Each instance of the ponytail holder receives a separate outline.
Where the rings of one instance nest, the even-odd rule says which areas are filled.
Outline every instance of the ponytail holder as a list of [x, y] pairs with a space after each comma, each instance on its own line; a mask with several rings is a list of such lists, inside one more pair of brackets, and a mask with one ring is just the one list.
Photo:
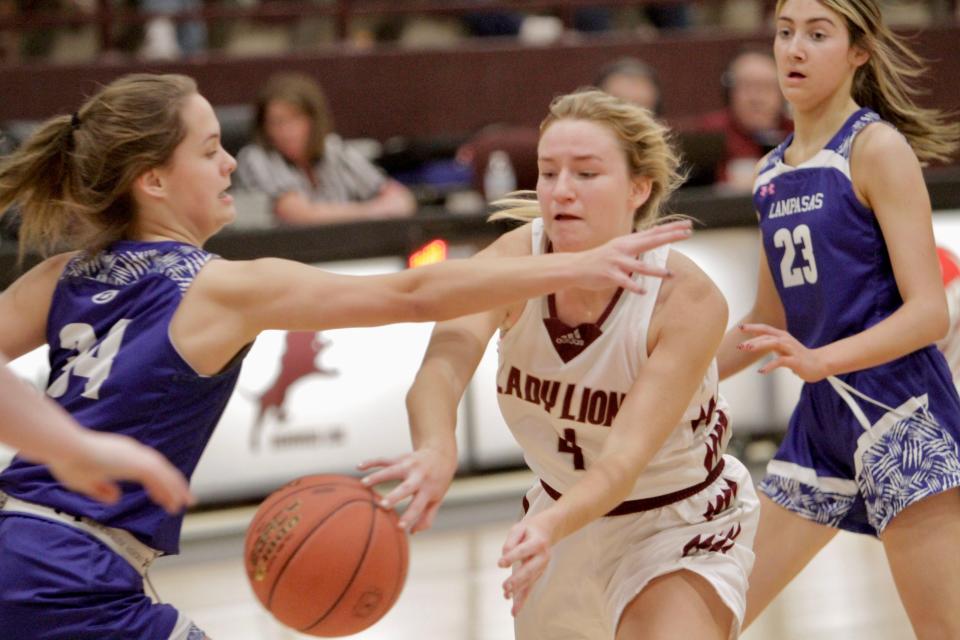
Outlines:
[[71, 125], [72, 129], [76, 129], [80, 127], [81, 121], [77, 112], [73, 112], [71, 119]]

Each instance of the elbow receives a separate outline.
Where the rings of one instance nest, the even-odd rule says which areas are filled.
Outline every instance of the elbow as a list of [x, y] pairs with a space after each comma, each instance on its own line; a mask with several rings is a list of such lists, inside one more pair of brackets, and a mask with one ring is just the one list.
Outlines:
[[430, 291], [418, 288], [401, 295], [396, 304], [399, 313], [405, 322], [432, 322], [448, 320], [452, 317], [446, 310], [442, 300]]

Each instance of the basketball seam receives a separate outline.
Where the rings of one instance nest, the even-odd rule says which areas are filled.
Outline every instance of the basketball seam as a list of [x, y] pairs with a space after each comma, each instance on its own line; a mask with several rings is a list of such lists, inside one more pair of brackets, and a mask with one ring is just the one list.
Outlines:
[[275, 504], [270, 504], [270, 500], [277, 494], [279, 494], [286, 489], [293, 489], [288, 493], [283, 493], [275, 498], [274, 503], [279, 503], [292, 496], [297, 495], [305, 491], [331, 486], [338, 487], [344, 486], [355, 487], [359, 489], [366, 487], [361, 486], [357, 486], [352, 483], [346, 482], [323, 481], [322, 483], [314, 484], [307, 484], [297, 487], [292, 487], [284, 486], [277, 489], [274, 493], [267, 497], [261, 505], [260, 509], [269, 504], [270, 509], [274, 508]]
[[[267, 599], [267, 609], [272, 611], [272, 603], [275, 591], [286, 569], [300, 550], [315, 532], [319, 528], [329, 519], [341, 510], [347, 506], [354, 503], [364, 503], [373, 504], [372, 501], [360, 499], [353, 499], [340, 505], [328, 514], [319, 522], [306, 534], [297, 546], [292, 549], [284, 563], [278, 570], [271, 587], [269, 595]], [[363, 554], [366, 555], [366, 547]]]
[[[373, 536], [373, 532], [376, 525], [376, 513], [377, 505], [372, 501], [368, 502], [372, 507], [372, 515], [367, 538], [363, 552], [360, 557], [350, 578], [347, 582], [337, 599], [316, 621], [311, 624], [299, 629], [299, 631], [306, 632], [324, 621], [326, 617], [332, 613], [343, 599], [345, 595], [355, 580], [359, 572], [368, 553]], [[305, 539], [310, 538], [309, 534]], [[311, 531], [310, 535], [314, 534]]]
[[406, 578], [406, 575], [409, 562], [409, 558], [407, 558], [407, 562], [403, 562], [404, 556], [404, 545], [409, 544], [405, 538], [405, 533], [397, 537], [398, 564], [402, 565], [404, 569], [398, 575], [392, 598], [389, 605], [391, 608], [399, 596]]

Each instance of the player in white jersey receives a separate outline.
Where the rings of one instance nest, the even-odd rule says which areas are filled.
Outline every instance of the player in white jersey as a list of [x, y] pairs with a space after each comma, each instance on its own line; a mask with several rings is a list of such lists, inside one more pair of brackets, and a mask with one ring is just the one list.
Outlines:
[[[500, 329], [500, 364], [496, 383], [502, 412], [539, 480], [524, 497], [525, 517], [510, 530], [499, 563], [514, 570], [504, 585], [504, 595], [512, 598], [518, 639], [735, 638], [743, 616], [758, 504], [748, 473], [738, 461], [723, 454], [730, 432], [713, 357], [727, 324], [727, 304], [710, 279], [689, 259], [667, 247], [645, 253], [645, 263], [670, 270], [670, 279], [641, 279], [643, 293], [631, 294], [615, 287], [598, 292], [570, 289], [522, 304], [438, 324], [407, 402], [415, 451], [394, 460], [372, 460], [360, 468], [381, 468], [365, 478], [368, 483], [404, 479], [384, 500], [389, 505], [414, 496], [400, 522], [416, 531], [429, 527], [456, 468], [455, 408], [493, 333]], [[537, 200], [509, 200], [498, 215], [534, 221], [500, 238], [479, 259], [579, 250], [653, 224], [670, 192], [679, 184], [678, 161], [666, 139], [667, 131], [645, 110], [598, 91], [582, 91], [555, 99], [541, 127]]]

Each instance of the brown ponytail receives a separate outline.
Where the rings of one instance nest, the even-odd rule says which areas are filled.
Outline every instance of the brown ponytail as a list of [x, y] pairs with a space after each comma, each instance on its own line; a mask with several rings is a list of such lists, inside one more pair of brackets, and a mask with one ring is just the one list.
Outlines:
[[45, 121], [18, 150], [0, 161], [0, 212], [16, 204], [21, 213], [20, 252], [35, 251], [43, 255], [67, 248], [84, 248], [96, 251], [125, 236], [134, 219], [135, 209], [130, 190], [135, 179], [144, 172], [165, 163], [187, 132], [179, 113], [186, 99], [198, 91], [193, 79], [180, 75], [133, 74], [114, 81], [86, 102], [73, 116], [61, 115]]

